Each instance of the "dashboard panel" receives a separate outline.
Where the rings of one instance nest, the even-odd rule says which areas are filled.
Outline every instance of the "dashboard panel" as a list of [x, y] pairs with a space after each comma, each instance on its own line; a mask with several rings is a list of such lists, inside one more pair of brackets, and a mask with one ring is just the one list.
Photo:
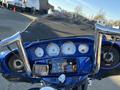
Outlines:
[[[53, 78], [56, 79], [56, 83], [59, 83], [58, 77], [64, 74], [66, 76], [66, 80], [67, 79], [71, 78], [71, 82], [74, 81], [72, 77], [77, 78], [76, 80], [79, 82], [78, 79], [86, 76], [91, 75], [94, 68], [94, 39], [93, 39], [89, 37], [68, 37], [66, 38], [61, 38], [49, 40], [45, 40], [37, 41], [25, 44], [25, 47], [24, 47], [29, 61], [32, 72], [31, 76], [28, 76], [31, 78], [35, 80], [36, 79], [41, 78], [47, 81], [47, 82], [54, 83], [54, 79], [53, 81], [51, 77], [55, 77]], [[112, 42], [104, 41], [102, 42], [103, 46], [101, 56], [101, 67], [100, 71], [96, 76], [95, 78], [97, 78], [101, 76], [101, 71], [103, 75], [108, 72], [109, 73], [114, 68], [115, 70], [118, 66], [119, 68], [120, 60], [120, 55], [119, 48], [118, 44], [113, 44]], [[12, 52], [5, 53], [3, 60], [1, 60], [2, 66], [2, 72], [12, 77], [15, 76], [12, 74], [23, 76], [21, 77], [26, 76], [26, 74], [23, 66], [24, 66], [22, 61], [19, 57], [18, 53], [16, 51], [18, 50], [14, 50], [14, 53]], [[15, 55], [13, 54], [16, 53]], [[17, 57], [15, 56], [18, 55]], [[65, 82], [68, 83], [70, 82]]]
[[[66, 79], [69, 79], [70, 77], [70, 81], [65, 83], [68, 84], [73, 81], [78, 82], [80, 81], [79, 78], [83, 78], [86, 76], [87, 76], [92, 73], [93, 69], [94, 61], [94, 54], [93, 56], [94, 50], [93, 46], [94, 42], [93, 39], [91, 39], [87, 37], [68, 37], [66, 38], [61, 38], [49, 40], [45, 40], [37, 41], [25, 44], [25, 47], [24, 47], [28, 58], [31, 70], [31, 76], [29, 76], [29, 78], [31, 78], [35, 80], [37, 83], [36, 79], [40, 80], [40, 78], [41, 78], [47, 81], [47, 82], [54, 83], [54, 79], [53, 81], [51, 77], [55, 77], [53, 78], [56, 79], [56, 84], [60, 82], [58, 79], [63, 73], [66, 77]], [[5, 76], [7, 71], [7, 77], [12, 77], [14, 76], [13, 74], [17, 75], [21, 77], [26, 77], [26, 74], [24, 68], [22, 67], [23, 65], [22, 60], [17, 57], [14, 59], [10, 59], [10, 57], [14, 57], [15, 56], [13, 53], [13, 52], [9, 52], [3, 61], [2, 64], [4, 68]], [[17, 50], [15, 50], [14, 52], [15, 54]], [[27, 77], [25, 80], [28, 79], [28, 76]], [[9, 64], [9, 63], [13, 63], [14, 64]], [[8, 67], [5, 66], [9, 65], [8, 66]], [[17, 76], [13, 77], [15, 78]], [[76, 78], [76, 80], [73, 79]]]
[[91, 55], [93, 52], [93, 41], [89, 39], [85, 38], [87, 39], [77, 38], [63, 38], [62, 40], [60, 39], [56, 39], [48, 41], [47, 40], [40, 42], [41, 41], [37, 42], [34, 42], [30, 45], [27, 47], [27, 52], [30, 52], [28, 53], [29, 59], [31, 59], [33, 61], [38, 61], [36, 60], [51, 58], [66, 57], [72, 57], [87, 56], [91, 56]]
[[[91, 72], [92, 70], [92, 66], [94, 61], [93, 60], [94, 56], [93, 55], [94, 52], [93, 47], [93, 40], [89, 39], [84, 37], [85, 38], [79, 37], [72, 37], [68, 38], [62, 38], [50, 40], [39, 41], [33, 42], [26, 47], [27, 55], [28, 53], [28, 58], [29, 58], [32, 69], [33, 72], [35, 76], [39, 77], [40, 76], [58, 76], [62, 74], [65, 74], [69, 76], [73, 75], [77, 75], [78, 76], [83, 74], [87, 74]], [[81, 68], [85, 67], [84, 68], [84, 69]]]

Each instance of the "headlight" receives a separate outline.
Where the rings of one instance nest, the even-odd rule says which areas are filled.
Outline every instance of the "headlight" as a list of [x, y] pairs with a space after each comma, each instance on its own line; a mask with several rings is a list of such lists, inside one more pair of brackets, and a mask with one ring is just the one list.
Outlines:
[[41, 57], [44, 55], [44, 50], [42, 48], [38, 47], [35, 49], [35, 55], [40, 58]]
[[86, 44], [80, 44], [78, 48], [79, 52], [83, 54], [84, 54], [88, 53], [89, 49], [89, 46]]
[[48, 55], [51, 56], [55, 56], [59, 55], [60, 51], [60, 49], [58, 45], [54, 43], [50, 43], [50, 45], [49, 43], [46, 50]]
[[62, 46], [62, 53], [66, 55], [71, 55], [75, 54], [76, 50], [76, 47], [74, 43], [70, 41], [69, 42], [65, 42]]

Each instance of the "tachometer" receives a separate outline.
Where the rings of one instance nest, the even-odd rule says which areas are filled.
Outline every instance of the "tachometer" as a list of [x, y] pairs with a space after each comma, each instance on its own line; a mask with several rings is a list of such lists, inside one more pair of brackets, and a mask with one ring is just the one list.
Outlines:
[[59, 55], [60, 51], [60, 49], [58, 45], [54, 43], [50, 43], [50, 45], [49, 43], [46, 50], [48, 55], [51, 56], [55, 56]]
[[41, 57], [44, 55], [44, 50], [42, 48], [38, 47], [35, 49], [35, 55], [40, 58]]
[[70, 41], [66, 42], [62, 45], [62, 53], [66, 55], [71, 55], [75, 54], [76, 51], [76, 47], [74, 43]]
[[88, 53], [89, 49], [89, 46], [86, 44], [80, 44], [78, 48], [79, 52], [83, 54], [84, 54]]

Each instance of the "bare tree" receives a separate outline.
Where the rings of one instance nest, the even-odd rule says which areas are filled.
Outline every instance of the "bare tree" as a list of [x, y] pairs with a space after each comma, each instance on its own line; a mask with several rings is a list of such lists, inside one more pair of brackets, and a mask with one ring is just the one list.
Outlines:
[[62, 8], [60, 6], [58, 7], [59, 11], [62, 11]]
[[80, 6], [76, 6], [74, 10], [74, 13], [77, 15], [82, 15], [82, 8]]
[[113, 26], [114, 21], [112, 20], [107, 20], [107, 25], [109, 26]]
[[117, 20], [113, 22], [113, 25], [118, 26], [120, 26], [120, 20]]
[[100, 10], [99, 10], [98, 14], [94, 16], [94, 20], [105, 20], [106, 16], [105, 18], [105, 13], [102, 9]]

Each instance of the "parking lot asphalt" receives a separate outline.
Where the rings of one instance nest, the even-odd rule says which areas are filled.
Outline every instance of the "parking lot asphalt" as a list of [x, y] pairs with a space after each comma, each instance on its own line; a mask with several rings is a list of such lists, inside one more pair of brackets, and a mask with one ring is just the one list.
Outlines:
[[17, 13], [13, 13], [12, 11], [7, 10], [3, 8], [0, 8], [0, 39], [4, 39], [6, 37], [10, 36], [19, 31], [22, 31], [28, 24], [31, 20], [28, 18], [16, 12]]
[[[29, 28], [27, 28], [23, 34], [22, 32], [23, 41], [33, 41], [45, 39], [49, 39], [63, 37], [73, 36], [84, 35], [88, 35], [86, 34], [93, 35], [94, 33], [94, 29], [93, 31], [87, 30], [80, 30], [79, 26], [69, 24], [61, 22], [57, 22], [48, 20], [42, 18], [38, 18]], [[4, 39], [6, 37], [10, 36], [15, 33], [19, 31], [23, 31], [26, 27], [31, 21], [31, 19], [20, 14], [18, 12], [14, 13], [11, 11], [7, 10], [3, 8], [0, 8], [0, 39]], [[120, 90], [120, 77], [118, 76], [114, 77], [112, 77], [104, 79], [100, 81], [94, 81], [92, 86], [91, 87], [90, 85], [88, 90]], [[39, 86], [39, 84], [34, 85], [26, 83], [13, 83], [9, 82], [2, 77], [0, 75], [0, 90], [26, 90], [31, 87]]]

